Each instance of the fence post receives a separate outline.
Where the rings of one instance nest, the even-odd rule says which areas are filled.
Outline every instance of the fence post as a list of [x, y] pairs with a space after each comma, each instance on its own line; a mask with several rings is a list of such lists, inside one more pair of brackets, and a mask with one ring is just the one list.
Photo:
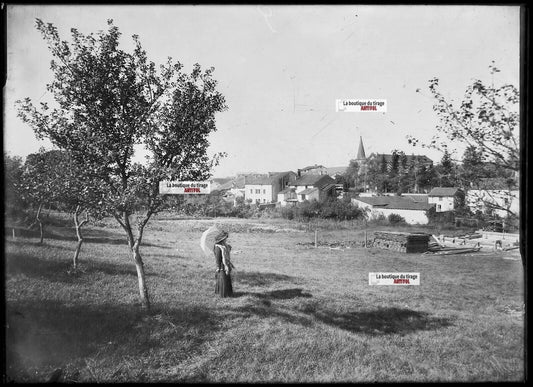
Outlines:
[[317, 247], [317, 239], [318, 231], [319, 230], [315, 229], [315, 241], [314, 245], [316, 249]]

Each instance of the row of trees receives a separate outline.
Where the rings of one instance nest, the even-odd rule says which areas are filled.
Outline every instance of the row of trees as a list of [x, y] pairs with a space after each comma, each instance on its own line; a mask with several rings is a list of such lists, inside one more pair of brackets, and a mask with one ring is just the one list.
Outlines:
[[[25, 162], [20, 188], [33, 203], [46, 202], [63, 203], [75, 216], [75, 220], [80, 229], [87, 217], [80, 221], [76, 216], [100, 213], [114, 217], [124, 231], [137, 273], [140, 297], [143, 306], [149, 308], [150, 304], [142, 257], [140, 251], [144, 229], [151, 217], [165, 207], [167, 201], [159, 193], [159, 181], [164, 180], [204, 180], [210, 177], [210, 172], [224, 154], [207, 155], [209, 133], [216, 130], [215, 115], [227, 108], [222, 94], [217, 90], [212, 68], [204, 70], [197, 63], [189, 74], [183, 71], [183, 65], [169, 57], [165, 63], [158, 66], [150, 60], [137, 35], [132, 36], [134, 47], [133, 52], [127, 52], [119, 48], [120, 31], [109, 19], [107, 31], [86, 35], [73, 28], [70, 41], [61, 40], [55, 26], [37, 19], [36, 26], [44, 38], [53, 57], [51, 64], [53, 80], [46, 88], [52, 97], [51, 106], [43, 101], [36, 107], [29, 98], [17, 101], [18, 115], [24, 122], [32, 127], [38, 138], [47, 138], [59, 151], [41, 152]], [[149, 154], [144, 164], [134, 162], [134, 147], [143, 145]], [[57, 178], [66, 180], [56, 186], [55, 172], [62, 175]], [[55, 157], [62, 167], [60, 172], [55, 161], [49, 159]], [[47, 178], [31, 180], [30, 176], [44, 176]], [[42, 164], [38, 159], [52, 161]]]
[[363, 165], [352, 159], [344, 175], [340, 177], [339, 181], [344, 184], [346, 189], [363, 190], [368, 186], [380, 193], [412, 193], [427, 192], [436, 187], [479, 188], [483, 180], [489, 178], [499, 178], [504, 180], [511, 189], [516, 187], [517, 183], [514, 177], [514, 172], [499, 165], [483, 161], [482, 154], [475, 146], [471, 145], [466, 148], [462, 158], [459, 162], [454, 161], [445, 147], [442, 158], [436, 166], [419, 164], [414, 159], [410, 160], [403, 151], [391, 150], [391, 162], [387, 161], [384, 155], [373, 159]]
[[95, 181], [91, 181], [78, 164], [74, 162], [67, 152], [59, 150], [53, 150], [47, 151], [42, 147], [39, 152], [28, 155], [24, 163], [20, 157], [11, 157], [4, 153], [4, 164], [6, 168], [5, 192], [6, 196], [6, 215], [10, 218], [27, 220], [29, 216], [33, 215], [33, 221], [28, 227], [38, 224], [40, 235], [40, 243], [43, 243], [44, 233], [43, 211], [45, 207], [72, 214], [74, 226], [78, 242], [74, 253], [73, 262], [74, 270], [78, 265], [78, 259], [83, 241], [82, 228], [89, 220], [89, 216], [96, 219], [100, 218], [105, 214], [104, 207], [101, 206], [106, 195], [103, 185]]

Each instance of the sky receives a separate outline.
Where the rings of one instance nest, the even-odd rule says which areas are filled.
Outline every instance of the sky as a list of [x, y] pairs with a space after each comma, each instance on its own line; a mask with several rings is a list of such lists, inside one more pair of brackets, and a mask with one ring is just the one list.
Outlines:
[[[460, 101], [468, 84], [477, 79], [497, 85], [509, 83], [519, 87], [519, 6], [357, 5], [209, 5], [195, 6], [173, 5], [53, 5], [7, 5], [7, 81], [4, 87], [4, 152], [24, 157], [42, 147], [52, 149], [50, 142], [36, 140], [32, 129], [18, 118], [14, 105], [15, 100], [29, 97], [35, 102], [50, 101], [45, 85], [52, 81], [51, 56], [35, 25], [36, 18], [55, 25], [62, 39], [70, 39], [70, 27], [86, 34], [107, 29], [107, 20], [112, 19], [121, 32], [121, 48], [130, 52], [133, 47], [131, 36], [137, 34], [151, 61], [163, 64], [169, 56], [183, 64], [186, 71], [190, 71], [194, 63], [214, 68], [219, 90], [225, 97], [229, 109], [216, 115], [217, 131], [210, 136], [209, 153], [225, 152], [229, 155], [214, 170], [214, 177], [224, 177], [246, 172], [294, 171], [315, 164], [331, 167], [345, 166], [355, 157], [361, 136], [367, 153], [389, 153], [396, 149], [409, 154], [425, 154], [437, 163], [443, 157], [441, 152], [407, 144], [407, 136], [412, 135], [427, 143], [435, 133], [438, 119], [432, 108], [433, 102], [427, 85], [430, 78], [439, 77], [441, 91], [449, 100]], [[336, 99], [386, 99], [387, 112], [336, 112]], [[461, 144], [449, 144], [457, 159], [462, 156]], [[493, 80], [488, 69], [493, 60], [500, 71]], [[140, 149], [137, 156], [141, 161], [143, 154]]]

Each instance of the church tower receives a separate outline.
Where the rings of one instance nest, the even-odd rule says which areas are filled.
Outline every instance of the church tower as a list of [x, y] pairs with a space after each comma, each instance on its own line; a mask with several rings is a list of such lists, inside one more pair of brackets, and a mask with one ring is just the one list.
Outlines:
[[360, 140], [357, 155], [355, 160], [359, 166], [358, 173], [356, 180], [356, 187], [363, 188], [366, 192], [367, 188], [367, 171], [368, 173], [367, 159], [364, 148], [363, 143], [362, 136], [360, 136]]
[[362, 139], [362, 136], [360, 136], [360, 141], [358, 150], [356, 158], [356, 161], [360, 162], [366, 160], [366, 157]]

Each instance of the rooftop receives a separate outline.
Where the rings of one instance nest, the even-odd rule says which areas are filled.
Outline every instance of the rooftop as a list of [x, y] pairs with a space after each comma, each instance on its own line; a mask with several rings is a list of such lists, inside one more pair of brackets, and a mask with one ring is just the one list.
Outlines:
[[331, 176], [327, 175], [316, 175], [310, 174], [308, 175], [303, 175], [295, 181], [289, 184], [292, 186], [315, 186], [320, 187], [326, 184], [331, 183], [335, 181]]
[[311, 187], [313, 188], [309, 188], [302, 191], [297, 194], [302, 195], [304, 195], [311, 194], [311, 193], [316, 191], [319, 189], [315, 187]]
[[346, 171], [348, 167], [349, 166], [341, 166], [339, 167], [333, 167], [327, 168], [327, 174], [331, 176], [333, 176], [339, 174], [344, 174]]
[[318, 165], [316, 164], [312, 166], [308, 166], [300, 169], [300, 171], [305, 171], [315, 169], [322, 168], [326, 168], [322, 165]]
[[286, 172], [272, 173], [268, 176], [269, 175], [261, 176], [247, 176], [245, 183], [247, 185], [271, 185], [277, 183], [281, 179], [286, 176], [295, 173], [291, 171]]
[[445, 197], [450, 197], [455, 196], [455, 195], [459, 190], [459, 188], [453, 187], [435, 187], [429, 192], [428, 196]]
[[413, 198], [401, 196], [377, 196], [373, 197], [358, 197], [354, 199], [370, 205], [376, 207], [390, 209], [420, 210], [427, 210], [433, 205], [429, 205], [426, 201], [415, 201]]
[[478, 184], [472, 184], [471, 189], [497, 190], [507, 190], [509, 189], [514, 190], [518, 190], [518, 182], [514, 179], [507, 179], [499, 177], [497, 178], [481, 178]]

